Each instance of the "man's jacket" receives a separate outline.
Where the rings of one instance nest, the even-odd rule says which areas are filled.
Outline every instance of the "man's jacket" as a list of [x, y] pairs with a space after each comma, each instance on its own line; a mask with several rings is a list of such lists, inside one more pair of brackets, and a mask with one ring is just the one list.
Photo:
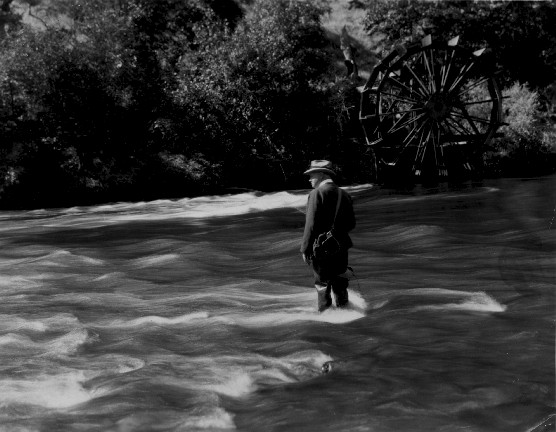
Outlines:
[[[334, 230], [335, 236], [346, 250], [353, 245], [348, 233], [354, 228], [356, 223], [353, 209], [352, 200], [349, 194], [330, 181], [320, 185], [309, 194], [306, 211], [306, 220], [303, 238], [300, 250], [306, 255], [311, 256], [313, 252], [312, 248], [315, 239], [321, 234], [329, 231], [334, 223]], [[335, 222], [334, 220], [339, 192], [341, 195], [341, 202]]]

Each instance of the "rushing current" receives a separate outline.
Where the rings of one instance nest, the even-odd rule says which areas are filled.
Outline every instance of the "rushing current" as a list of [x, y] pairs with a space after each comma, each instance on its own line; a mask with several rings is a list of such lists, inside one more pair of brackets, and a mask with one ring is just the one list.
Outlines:
[[264, 194], [256, 193], [30, 211], [0, 212], [0, 431], [199, 431], [546, 432], [555, 430], [555, 178], [496, 180], [457, 187], [416, 188], [402, 193], [369, 185], [345, 188], [353, 197], [357, 221], [350, 258], [355, 276], [350, 283], [350, 307], [317, 314], [312, 275], [299, 253], [308, 190]]

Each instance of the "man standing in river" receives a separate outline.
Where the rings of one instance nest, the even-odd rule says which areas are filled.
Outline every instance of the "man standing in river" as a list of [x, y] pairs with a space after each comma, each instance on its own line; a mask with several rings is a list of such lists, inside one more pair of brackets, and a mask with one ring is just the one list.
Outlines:
[[[349, 282], [345, 275], [348, 264], [348, 249], [353, 245], [349, 233], [355, 226], [355, 220], [352, 201], [348, 193], [341, 189], [333, 182], [332, 178], [335, 174], [331, 162], [324, 160], [314, 160], [304, 174], [309, 175], [309, 180], [313, 189], [309, 195], [307, 205], [305, 229], [300, 250], [305, 263], [312, 266], [314, 274], [318, 300], [318, 311], [322, 312], [332, 305], [331, 291], [334, 293], [337, 307], [345, 307], [348, 303], [348, 294], [347, 289]], [[334, 237], [338, 239], [341, 246], [340, 252], [331, 257], [317, 259], [313, 254], [313, 244], [320, 234], [328, 232], [334, 226]]]

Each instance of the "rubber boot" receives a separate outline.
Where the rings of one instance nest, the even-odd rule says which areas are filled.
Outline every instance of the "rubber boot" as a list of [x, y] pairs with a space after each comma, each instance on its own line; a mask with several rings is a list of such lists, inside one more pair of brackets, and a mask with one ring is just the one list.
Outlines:
[[326, 285], [320, 285], [316, 284], [315, 287], [317, 291], [317, 304], [318, 312], [322, 312], [327, 309], [332, 305], [331, 291], [330, 286]]
[[348, 279], [341, 277], [336, 277], [333, 281], [332, 286], [332, 290], [333, 290], [336, 302], [336, 306], [340, 308], [347, 306], [349, 301], [347, 288], [349, 285]]

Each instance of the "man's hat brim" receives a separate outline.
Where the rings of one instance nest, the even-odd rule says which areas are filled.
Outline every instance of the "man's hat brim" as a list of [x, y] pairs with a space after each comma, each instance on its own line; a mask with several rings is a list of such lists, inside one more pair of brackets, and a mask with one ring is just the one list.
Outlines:
[[329, 175], [335, 176], [336, 174], [335, 172], [329, 169], [325, 168], [312, 168], [304, 172], [305, 175], [309, 175], [311, 174], [320, 172], [325, 173]]

